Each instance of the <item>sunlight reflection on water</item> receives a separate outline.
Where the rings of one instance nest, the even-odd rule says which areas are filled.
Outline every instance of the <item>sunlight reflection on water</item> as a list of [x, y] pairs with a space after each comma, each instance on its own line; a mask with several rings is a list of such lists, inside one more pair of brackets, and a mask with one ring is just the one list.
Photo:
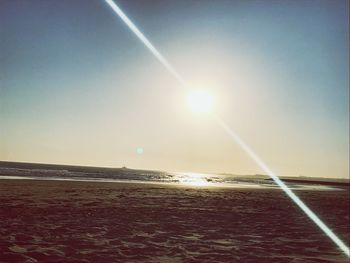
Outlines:
[[214, 185], [209, 181], [208, 181], [207, 177], [205, 174], [197, 173], [180, 173], [176, 175], [176, 178], [180, 184], [195, 186], [209, 186]]

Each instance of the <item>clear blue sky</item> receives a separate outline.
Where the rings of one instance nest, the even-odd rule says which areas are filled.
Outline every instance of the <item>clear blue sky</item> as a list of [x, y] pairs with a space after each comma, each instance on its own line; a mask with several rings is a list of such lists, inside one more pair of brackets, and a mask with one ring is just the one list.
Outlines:
[[[186, 107], [182, 93], [175, 80], [149, 52], [103, 1], [86, 1], [2, 0], [0, 4], [0, 159], [4, 160], [106, 166], [128, 166], [137, 168], [162, 169], [177, 171], [256, 173], [261, 171], [208, 117], [191, 114]], [[279, 174], [289, 175], [349, 177], [349, 102], [348, 1], [335, 0], [323, 1], [157, 1], [115, 0], [191, 85], [211, 89], [216, 98], [216, 110], [230, 126], [235, 128]], [[137, 148], [143, 148], [143, 154], [137, 152]]]

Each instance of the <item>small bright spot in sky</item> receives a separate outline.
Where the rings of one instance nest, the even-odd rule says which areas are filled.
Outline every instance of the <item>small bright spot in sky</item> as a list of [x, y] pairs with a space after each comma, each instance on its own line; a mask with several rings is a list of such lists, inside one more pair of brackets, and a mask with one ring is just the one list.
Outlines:
[[137, 154], [141, 154], [140, 155], [144, 153], [144, 149], [142, 147], [138, 147], [136, 150]]
[[191, 111], [199, 113], [207, 113], [211, 111], [213, 104], [213, 96], [208, 92], [204, 90], [193, 90], [188, 94], [187, 99], [187, 103]]

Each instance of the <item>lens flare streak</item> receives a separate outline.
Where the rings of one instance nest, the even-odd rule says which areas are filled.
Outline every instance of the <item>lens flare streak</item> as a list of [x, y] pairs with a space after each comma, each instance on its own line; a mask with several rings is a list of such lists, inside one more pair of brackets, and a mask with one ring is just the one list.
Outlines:
[[165, 58], [153, 45], [136, 26], [126, 15], [115, 3], [114, 1], [110, 0], [106, 0], [107, 3], [115, 12], [129, 28], [140, 40], [149, 50], [165, 67], [178, 81], [182, 86], [182, 87], [186, 88], [187, 86], [186, 82], [184, 80], [180, 75], [173, 67]]
[[[274, 181], [292, 200], [333, 242], [350, 258], [350, 254], [349, 247], [333, 233], [333, 231], [323, 223], [321, 219], [309, 208], [305, 204], [284, 182], [280, 180], [278, 176], [269, 168], [253, 150], [222, 120], [214, 114], [211, 114], [213, 118], [228, 134], [256, 163], [267, 175], [271, 177]], [[106, 2], [130, 29], [149, 50], [165, 67], [177, 80], [181, 84], [182, 88], [187, 88], [188, 86], [185, 80], [181, 76], [163, 56], [144, 35], [136, 26], [116, 4], [113, 0], [105, 0]]]
[[347, 256], [350, 256], [349, 249], [342, 240], [339, 239], [319, 218], [291, 189], [289, 189], [287, 185], [282, 181], [279, 178], [260, 158], [241, 138], [216, 115], [212, 114], [213, 117], [216, 121], [239, 146], [248, 154], [267, 175], [272, 178], [277, 185], [290, 197], [309, 218], [330, 238]]

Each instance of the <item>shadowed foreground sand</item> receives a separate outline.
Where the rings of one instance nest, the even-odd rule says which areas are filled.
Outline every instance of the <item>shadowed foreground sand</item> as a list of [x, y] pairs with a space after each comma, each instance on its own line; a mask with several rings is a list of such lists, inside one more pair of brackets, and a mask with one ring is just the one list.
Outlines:
[[[156, 185], [84, 182], [15, 180], [0, 180], [0, 262], [348, 262], [347, 258], [294, 205], [280, 190], [270, 189], [215, 189]], [[349, 191], [300, 191], [298, 193], [344, 241], [349, 242], [350, 231], [349, 224]]]

